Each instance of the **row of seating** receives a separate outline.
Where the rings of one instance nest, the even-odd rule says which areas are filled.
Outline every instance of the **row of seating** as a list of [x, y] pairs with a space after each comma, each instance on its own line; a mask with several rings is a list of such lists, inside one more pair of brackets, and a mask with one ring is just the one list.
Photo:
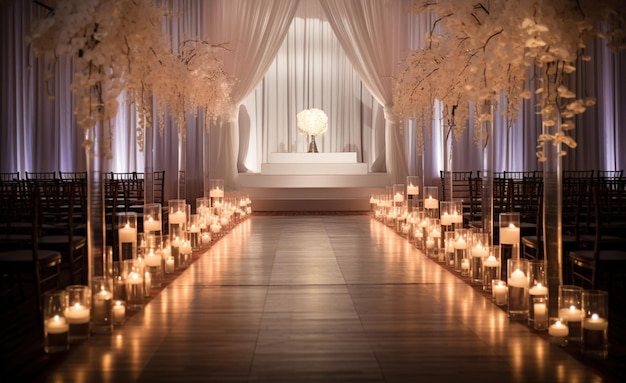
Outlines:
[[[47, 290], [61, 288], [69, 284], [83, 284], [87, 282], [87, 177], [85, 172], [60, 172], [55, 174], [27, 173], [26, 179], [19, 177], [19, 173], [0, 177], [0, 293], [12, 301], [29, 299], [34, 294], [39, 310], [41, 295]], [[106, 173], [103, 177], [107, 244], [113, 246], [116, 238], [116, 216], [119, 212], [141, 210], [144, 200], [144, 173]], [[154, 201], [163, 203], [164, 170], [153, 173]]]

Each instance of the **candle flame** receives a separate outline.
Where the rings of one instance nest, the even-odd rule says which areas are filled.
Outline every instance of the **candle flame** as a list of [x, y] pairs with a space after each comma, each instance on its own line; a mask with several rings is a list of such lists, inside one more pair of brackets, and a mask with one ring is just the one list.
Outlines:
[[592, 314], [591, 319], [594, 320], [594, 321], [599, 319], [599, 318], [598, 314], [594, 314], [596, 313]]
[[556, 326], [561, 326], [561, 324], [562, 324], [560, 320], [557, 320], [555, 323]]
[[570, 311], [573, 312], [576, 310], [576, 307], [573, 305], [570, 306]]

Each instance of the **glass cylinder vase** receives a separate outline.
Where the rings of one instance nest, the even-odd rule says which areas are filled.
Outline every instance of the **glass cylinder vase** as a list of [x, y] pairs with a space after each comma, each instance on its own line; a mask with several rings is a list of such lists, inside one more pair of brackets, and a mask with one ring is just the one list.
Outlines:
[[483, 264], [483, 290], [487, 292], [492, 292], [493, 280], [497, 280], [501, 279], [501, 269], [500, 246], [496, 245], [489, 248], [489, 255], [484, 259]]
[[44, 349], [45, 353], [53, 353], [69, 351], [69, 324], [65, 316], [66, 306], [67, 302], [65, 292], [61, 291], [45, 292], [43, 299], [43, 314], [44, 336]]
[[118, 222], [118, 243], [119, 251], [118, 256], [120, 261], [127, 259], [133, 259], [137, 258], [137, 238], [138, 234], [137, 227], [137, 214], [134, 212], [124, 212], [118, 214], [117, 218]]
[[583, 288], [578, 286], [570, 285], [562, 285], [558, 287], [558, 316], [564, 320], [567, 321], [569, 330], [568, 338], [568, 342], [572, 343], [580, 343], [582, 339], [582, 320], [583, 316], [582, 305], [582, 298]]
[[91, 320], [91, 332], [98, 334], [108, 334], [112, 332], [113, 328], [112, 310], [113, 298], [113, 279], [109, 277], [94, 277], [92, 280], [92, 287]]
[[507, 261], [507, 274], [508, 296], [508, 308], [507, 312], [510, 319], [525, 321], [528, 319], [529, 309], [529, 281], [528, 276], [529, 272], [528, 259], [516, 259], [512, 258]]
[[[529, 308], [528, 325], [537, 330], [545, 330], [547, 323], [547, 312], [542, 311], [540, 314], [542, 320], [541, 323], [535, 323], [537, 314], [533, 311], [537, 306], [535, 300], [541, 301], [539, 305], [543, 304], [547, 305], [548, 301], [548, 290], [546, 282], [545, 269], [545, 264], [543, 260], [529, 260]], [[547, 310], [547, 306], [544, 308]]]
[[609, 316], [609, 299], [607, 291], [597, 290], [585, 290], [582, 294], [583, 320], [582, 323], [582, 337], [581, 350], [584, 355], [591, 357], [602, 359], [608, 358], [608, 338]]

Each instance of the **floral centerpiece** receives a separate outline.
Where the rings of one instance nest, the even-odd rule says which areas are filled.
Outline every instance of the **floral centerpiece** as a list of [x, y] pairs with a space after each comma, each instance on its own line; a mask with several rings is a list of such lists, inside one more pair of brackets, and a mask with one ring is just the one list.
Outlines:
[[316, 108], [304, 110], [297, 114], [297, 129], [303, 134], [310, 136], [311, 140], [308, 152], [312, 152], [316, 153], [318, 152], [314, 137], [325, 133], [328, 127], [328, 118], [324, 111]]

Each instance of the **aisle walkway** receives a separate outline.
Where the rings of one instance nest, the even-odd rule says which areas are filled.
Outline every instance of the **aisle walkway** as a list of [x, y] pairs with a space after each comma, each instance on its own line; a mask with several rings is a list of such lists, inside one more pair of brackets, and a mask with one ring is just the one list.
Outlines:
[[600, 382], [600, 378], [565, 352], [528, 330], [527, 326], [509, 322], [504, 311], [443, 268], [423, 255], [386, 227], [366, 216], [254, 216], [221, 240], [112, 336], [94, 336], [87, 342], [72, 349], [63, 364], [49, 376], [49, 382], [350, 382]]

